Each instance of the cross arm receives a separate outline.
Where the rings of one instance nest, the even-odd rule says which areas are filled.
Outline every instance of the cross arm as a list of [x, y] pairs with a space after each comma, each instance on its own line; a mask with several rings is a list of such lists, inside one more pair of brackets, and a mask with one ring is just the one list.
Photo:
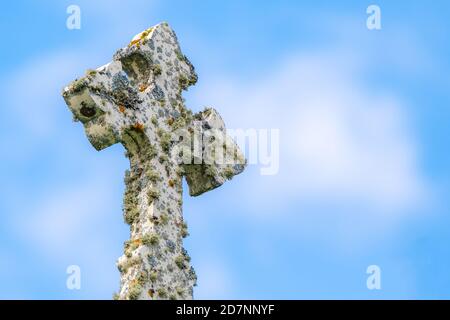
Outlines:
[[209, 108], [194, 115], [194, 119], [190, 130], [194, 141], [190, 141], [193, 150], [191, 159], [191, 163], [183, 164], [184, 171], [189, 190], [190, 196], [197, 196], [220, 186], [224, 183], [243, 171], [246, 165], [246, 161], [239, 147], [227, 133], [224, 123], [218, 112], [215, 109]]

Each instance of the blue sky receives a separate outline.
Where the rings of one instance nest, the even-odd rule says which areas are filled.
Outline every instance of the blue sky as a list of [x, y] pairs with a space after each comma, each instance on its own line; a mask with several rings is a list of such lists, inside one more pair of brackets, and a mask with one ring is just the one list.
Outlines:
[[[185, 194], [184, 212], [191, 234], [185, 242], [200, 280], [194, 292], [196, 298], [338, 299], [345, 298], [377, 299], [450, 298], [450, 172], [449, 129], [450, 40], [449, 3], [420, 1], [272, 1], [129, 1], [17, 1], [3, 4], [0, 19], [2, 41], [0, 77], [2, 98], [0, 136], [2, 159], [0, 169], [0, 298], [51, 299], [109, 299], [119, 286], [119, 274], [114, 264], [129, 233], [121, 214], [124, 171], [129, 167], [120, 144], [97, 153], [89, 144], [80, 125], [74, 122], [60, 95], [62, 87], [88, 69], [108, 63], [116, 49], [126, 45], [134, 35], [152, 25], [166, 20], [178, 34], [182, 49], [196, 67], [200, 82], [185, 94], [188, 106], [197, 111], [208, 105], [217, 108], [230, 128], [280, 129], [280, 170], [276, 176], [262, 176], [258, 165], [250, 165], [245, 172], [222, 187], [195, 199]], [[370, 31], [366, 28], [366, 7], [372, 3], [381, 6], [382, 30]], [[66, 29], [66, 7], [73, 3], [81, 7], [81, 30]], [[66, 289], [66, 267], [73, 264], [81, 266], [81, 290]], [[381, 269], [381, 290], [367, 290], [367, 266], [378, 265]]]

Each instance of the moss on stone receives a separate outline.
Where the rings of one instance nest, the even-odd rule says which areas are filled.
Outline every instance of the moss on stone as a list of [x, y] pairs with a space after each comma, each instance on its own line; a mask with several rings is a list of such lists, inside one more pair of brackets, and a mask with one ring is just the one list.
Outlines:
[[179, 85], [182, 90], [186, 90], [189, 86], [189, 80], [186, 76], [182, 75], [180, 75], [179, 80]]
[[86, 71], [86, 75], [89, 76], [93, 77], [93, 76], [97, 75], [97, 70], [89, 69]]
[[175, 50], [175, 53], [177, 57], [180, 61], [185, 61], [186, 59], [186, 57], [182, 54], [180, 50], [176, 49], [178, 50]]
[[146, 233], [142, 238], [142, 243], [148, 246], [155, 245], [157, 245], [159, 242], [159, 237], [157, 234], [153, 233]]
[[185, 127], [187, 124], [188, 123], [185, 117], [178, 117], [177, 119], [173, 121], [172, 126], [172, 130], [174, 131]]
[[73, 94], [81, 92], [83, 89], [87, 87], [87, 82], [85, 78], [83, 77], [72, 82], [69, 89]]
[[142, 259], [138, 256], [134, 256], [136, 257], [129, 258], [120, 264], [118, 264], [118, 268], [120, 272], [125, 273], [129, 270], [128, 269], [132, 267], [141, 263], [142, 261]]
[[158, 64], [154, 64], [153, 66], [152, 64], [152, 68], [151, 66], [154, 75], [157, 76], [161, 75], [162, 74], [162, 70], [160, 65]]
[[213, 165], [205, 165], [204, 173], [209, 177], [216, 177], [218, 173], [217, 174], [217, 170], [215, 166]]
[[228, 166], [229, 167], [227, 167], [223, 170], [223, 174], [226, 179], [230, 180], [232, 179], [234, 175], [234, 171], [233, 168], [232, 168]]
[[162, 298], [166, 298], [167, 296], [167, 290], [164, 288], [159, 288], [157, 291], [159, 297]]
[[177, 266], [181, 269], [185, 269], [186, 268], [185, 261], [185, 257], [184, 255], [180, 255], [176, 257], [174, 261]]
[[167, 155], [165, 154], [161, 155], [160, 154], [159, 161], [161, 164], [164, 163], [168, 162], [169, 159]]
[[183, 75], [180, 75], [178, 80], [181, 90], [187, 90], [189, 86], [194, 85], [195, 85], [198, 79], [197, 75], [195, 74], [190, 78], [189, 78], [182, 74]]
[[152, 271], [151, 273], [150, 271], [149, 279], [153, 282], [155, 282], [157, 280], [158, 276], [158, 272], [156, 271]]
[[171, 140], [171, 135], [170, 133], [163, 130], [164, 129], [159, 128], [157, 131], [157, 135], [159, 136], [160, 140], [160, 144], [161, 148], [164, 152], [169, 153], [172, 141]]
[[154, 126], [158, 126], [158, 121], [156, 116], [154, 114], [151, 118], [151, 122]]
[[155, 157], [157, 155], [157, 151], [155, 146], [153, 144], [149, 143], [147, 144], [146, 145], [144, 151], [145, 153], [150, 159]]
[[176, 288], [176, 294], [177, 292], [178, 296], [183, 297], [184, 293], [184, 292], [183, 288], [179, 287]]
[[161, 177], [159, 173], [155, 170], [153, 168], [149, 168], [148, 170], [147, 168], [146, 174], [148, 178], [151, 182], [155, 183], [159, 181], [160, 181]]
[[187, 223], [183, 222], [181, 225], [181, 231], [180, 229], [181, 235], [184, 239], [185, 238], [188, 236], [189, 236], [188, 228]]
[[156, 188], [152, 187], [147, 191], [147, 194], [148, 202], [151, 203], [156, 199], [158, 199], [160, 197], [160, 193]]
[[132, 283], [130, 286], [128, 294], [129, 299], [132, 300], [137, 300], [141, 294], [142, 290], [142, 286], [140, 284], [136, 283]]
[[139, 245], [143, 242], [140, 240], [126, 240], [124, 244], [124, 252], [127, 257], [131, 257], [133, 251], [139, 247]]
[[149, 277], [148, 273], [145, 271], [141, 271], [137, 279], [137, 282], [142, 286], [144, 286], [147, 281], [148, 281]]
[[124, 219], [126, 223], [130, 225], [134, 223], [137, 218], [138, 218], [140, 213], [138, 208], [136, 207], [129, 207], [124, 210]]
[[185, 171], [183, 167], [182, 166], [178, 166], [180, 167], [177, 167], [175, 171], [178, 176], [181, 177], [185, 174]]
[[169, 216], [165, 213], [163, 213], [162, 215], [161, 213], [160, 220], [162, 225], [166, 225], [167, 224], [169, 220]]

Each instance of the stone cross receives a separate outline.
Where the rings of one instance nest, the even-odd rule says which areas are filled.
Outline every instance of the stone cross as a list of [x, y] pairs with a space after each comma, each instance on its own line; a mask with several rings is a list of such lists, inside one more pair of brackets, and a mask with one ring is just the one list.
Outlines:
[[94, 70], [88, 70], [85, 76], [72, 82], [63, 91], [63, 96], [75, 119], [83, 124], [87, 138], [96, 149], [100, 150], [119, 142], [123, 144], [130, 162], [130, 168], [125, 175], [125, 191], [123, 205], [124, 221], [130, 225], [131, 237], [124, 245], [124, 253], [117, 262], [121, 277], [120, 293], [114, 295], [116, 299], [192, 299], [197, 279], [188, 255], [182, 244], [188, 233], [182, 214], [182, 177], [186, 178], [191, 196], [196, 196], [219, 186], [244, 170], [246, 161], [238, 147], [227, 134], [223, 121], [214, 109], [208, 108], [201, 112], [194, 114], [185, 107], [181, 92], [197, 82], [197, 76], [191, 62], [181, 53], [175, 32], [165, 23], [161, 23], [136, 35], [127, 47], [117, 50], [111, 63]]

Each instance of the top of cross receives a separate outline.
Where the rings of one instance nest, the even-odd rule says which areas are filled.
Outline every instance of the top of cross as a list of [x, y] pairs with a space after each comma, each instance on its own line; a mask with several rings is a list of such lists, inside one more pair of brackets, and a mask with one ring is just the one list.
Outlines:
[[121, 141], [130, 155], [139, 154], [134, 160], [144, 162], [156, 156], [167, 167], [181, 167], [188, 183], [191, 195], [197, 195], [221, 185], [226, 180], [243, 171], [245, 164], [245, 160], [238, 147], [226, 134], [224, 123], [217, 112], [210, 108], [194, 115], [185, 107], [181, 92], [197, 82], [197, 76], [193, 66], [181, 52], [175, 33], [167, 23], [161, 23], [140, 33], [134, 37], [127, 47], [118, 50], [110, 63], [94, 70], [88, 70], [85, 76], [73, 82], [63, 90], [63, 96], [75, 118], [83, 123], [88, 139], [98, 151]]

